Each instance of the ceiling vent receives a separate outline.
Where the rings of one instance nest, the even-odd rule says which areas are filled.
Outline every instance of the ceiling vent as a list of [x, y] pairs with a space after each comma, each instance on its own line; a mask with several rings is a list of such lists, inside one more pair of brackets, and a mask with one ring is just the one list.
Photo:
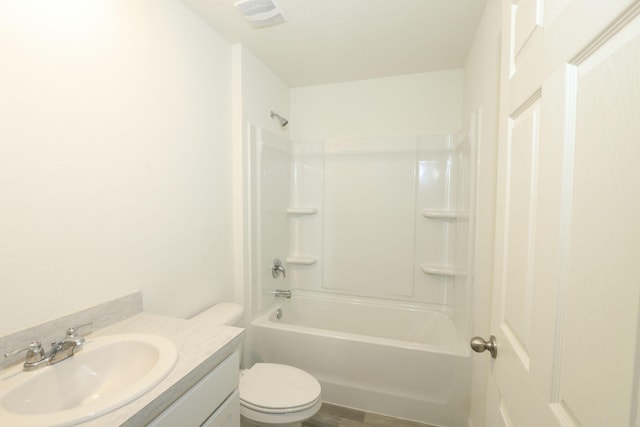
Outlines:
[[258, 28], [272, 26], [286, 22], [286, 18], [282, 9], [275, 0], [239, 0], [233, 4], [245, 20], [253, 27]]

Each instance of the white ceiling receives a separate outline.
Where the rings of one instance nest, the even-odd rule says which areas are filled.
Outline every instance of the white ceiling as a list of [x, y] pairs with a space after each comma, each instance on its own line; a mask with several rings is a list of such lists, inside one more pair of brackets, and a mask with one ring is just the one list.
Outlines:
[[261, 29], [252, 29], [241, 17], [233, 6], [234, 0], [181, 0], [231, 43], [242, 43], [276, 73], [289, 87], [294, 87], [458, 68], [464, 65], [465, 58], [487, 0], [277, 0], [289, 21], [283, 24]]

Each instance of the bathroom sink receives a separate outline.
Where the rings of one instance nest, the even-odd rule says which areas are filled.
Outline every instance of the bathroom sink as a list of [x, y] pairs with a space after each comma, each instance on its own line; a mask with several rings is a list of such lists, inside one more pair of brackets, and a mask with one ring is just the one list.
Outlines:
[[164, 337], [148, 334], [118, 334], [86, 340], [82, 351], [62, 362], [30, 372], [23, 372], [20, 365], [0, 374], [0, 426], [58, 426], [74, 424], [100, 416], [124, 405], [147, 392], [165, 378], [174, 366], [177, 359], [177, 350], [173, 342]]

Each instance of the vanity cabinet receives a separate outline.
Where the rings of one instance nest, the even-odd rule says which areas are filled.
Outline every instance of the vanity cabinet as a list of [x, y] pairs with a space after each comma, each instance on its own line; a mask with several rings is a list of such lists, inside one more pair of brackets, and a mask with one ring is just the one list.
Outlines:
[[173, 427], [177, 426], [188, 427], [202, 426], [207, 427], [240, 427], [240, 408], [238, 391], [239, 371], [239, 356], [237, 351], [229, 356], [150, 423], [149, 426], [156, 427]]

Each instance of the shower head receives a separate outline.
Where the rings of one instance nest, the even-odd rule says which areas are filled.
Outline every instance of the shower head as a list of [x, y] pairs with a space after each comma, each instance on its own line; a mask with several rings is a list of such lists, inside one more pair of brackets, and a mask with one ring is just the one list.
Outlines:
[[288, 120], [273, 111], [271, 111], [271, 117], [272, 119], [275, 118], [279, 121], [281, 127], [283, 128], [287, 126], [288, 124]]

